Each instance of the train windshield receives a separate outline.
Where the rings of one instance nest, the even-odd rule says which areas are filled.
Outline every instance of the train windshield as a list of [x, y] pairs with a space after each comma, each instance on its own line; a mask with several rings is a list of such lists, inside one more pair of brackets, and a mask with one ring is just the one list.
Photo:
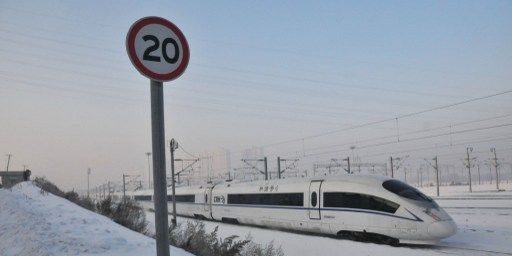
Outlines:
[[409, 199], [426, 203], [433, 204], [434, 207], [437, 207], [437, 205], [432, 198], [429, 197], [424, 194], [417, 189], [405, 183], [398, 180], [388, 180], [383, 183], [383, 187], [387, 190], [400, 196]]

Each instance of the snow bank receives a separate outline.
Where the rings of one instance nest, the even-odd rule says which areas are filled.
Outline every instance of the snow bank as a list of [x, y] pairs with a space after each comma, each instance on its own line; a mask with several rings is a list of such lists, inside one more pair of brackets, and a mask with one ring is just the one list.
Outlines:
[[[155, 240], [151, 238], [130, 230], [118, 224], [103, 216], [85, 209], [67, 200], [42, 191], [30, 182], [24, 182], [14, 187], [10, 190], [0, 188], [0, 255], [7, 255], [120, 255], [126, 256], [135, 255], [156, 255], [156, 250]], [[187, 256], [192, 255], [182, 250], [171, 246], [171, 255], [176, 256]]]

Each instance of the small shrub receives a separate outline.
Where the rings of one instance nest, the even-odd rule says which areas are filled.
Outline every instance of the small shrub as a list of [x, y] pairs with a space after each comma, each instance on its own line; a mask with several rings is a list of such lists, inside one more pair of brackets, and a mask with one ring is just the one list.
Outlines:
[[44, 177], [36, 177], [33, 182], [36, 186], [47, 192], [51, 193], [57, 196], [65, 198], [65, 193], [61, 190], [53, 183], [49, 181]]
[[115, 222], [130, 229], [143, 234], [147, 234], [147, 223], [145, 213], [143, 209], [134, 199], [124, 198], [121, 202], [117, 203], [113, 202], [112, 197], [108, 197], [96, 203], [97, 212], [112, 219]]
[[105, 199], [101, 200], [96, 204], [96, 208], [98, 213], [108, 217], [111, 218], [113, 218], [113, 205], [112, 198], [110, 197], [106, 197]]
[[77, 204], [84, 208], [89, 210], [92, 211], [96, 211], [95, 203], [94, 202], [91, 198], [87, 197], [80, 197], [78, 201], [77, 200]]
[[64, 194], [64, 198], [68, 200], [73, 202], [77, 202], [79, 200], [79, 196], [78, 193], [77, 193], [73, 190], [71, 191], [69, 191]]
[[145, 214], [144, 210], [134, 199], [125, 198], [118, 204], [117, 204], [113, 211], [113, 220], [118, 223], [130, 229], [140, 233], [147, 234], [147, 223]]
[[284, 252], [282, 250], [281, 246], [277, 247], [274, 245], [274, 241], [272, 241], [264, 246], [260, 244], [254, 243], [252, 240], [252, 238], [249, 234], [246, 238], [246, 240], [252, 241], [246, 245], [244, 249], [241, 253], [242, 256], [284, 256]]

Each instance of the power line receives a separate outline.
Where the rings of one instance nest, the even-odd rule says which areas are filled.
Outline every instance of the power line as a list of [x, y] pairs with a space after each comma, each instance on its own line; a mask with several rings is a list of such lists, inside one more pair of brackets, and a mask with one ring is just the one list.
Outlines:
[[263, 145], [263, 147], [269, 147], [299, 141], [306, 139], [311, 139], [328, 135], [338, 133], [344, 131], [351, 130], [364, 127], [396, 120], [396, 119], [400, 119], [438, 110], [449, 108], [460, 105], [472, 102], [490, 98], [510, 93], [512, 92], [512, 90], [507, 90], [501, 92], [462, 101], [446, 105], [444, 105], [428, 109], [401, 115], [394, 117], [376, 121], [361, 124], [341, 129], [334, 130], [304, 137], [300, 138], [287, 140], [270, 144]]
[[[486, 118], [456, 123], [449, 125], [432, 128], [426, 130], [424, 129], [403, 133], [401, 134], [402, 136], [407, 135], [422, 133], [441, 129], [469, 124], [475, 123], [492, 120], [507, 117], [512, 116], [512, 114], [507, 114]], [[364, 142], [379, 141], [377, 140], [396, 138], [396, 135], [388, 135], [390, 136], [385, 136], [374, 138], [367, 139], [363, 140], [360, 140], [356, 143], [352, 142], [332, 145], [329, 145], [311, 148], [306, 148], [302, 150], [309, 151], [327, 148], [337, 147], [344, 146], [350, 146], [359, 143]], [[452, 135], [455, 133], [451, 132], [445, 135]], [[297, 152], [295, 151], [291, 151], [284, 154]]]
[[[408, 142], [413, 141], [433, 138], [445, 136], [452, 134], [459, 134], [464, 133], [484, 130], [505, 127], [512, 126], [512, 123], [505, 123], [507, 124], [503, 124], [483, 127], [476, 128], [457, 131], [453, 132], [437, 134], [413, 138], [405, 139], [401, 140], [401, 142]], [[387, 142], [372, 144], [357, 147], [359, 148], [357, 149], [363, 149], [370, 148], [387, 145], [393, 144], [397, 144], [400, 142], [396, 141], [390, 141], [392, 142]], [[333, 153], [342, 152], [346, 152], [350, 150], [351, 149], [343, 149], [339, 150], [323, 152], [319, 153], [307, 154], [309, 156], [313, 156]]]

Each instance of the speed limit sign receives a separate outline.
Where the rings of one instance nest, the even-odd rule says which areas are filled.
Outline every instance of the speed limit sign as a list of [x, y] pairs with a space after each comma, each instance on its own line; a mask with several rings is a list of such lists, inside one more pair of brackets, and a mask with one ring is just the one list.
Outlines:
[[129, 30], [126, 40], [126, 48], [130, 59], [132, 63], [141, 74], [155, 81], [170, 81], [180, 76], [185, 70], [188, 64], [190, 55], [189, 48], [186, 38], [178, 27], [169, 21], [159, 17], [145, 17], [135, 22]]
[[165, 147], [164, 103], [163, 82], [175, 79], [183, 73], [188, 65], [190, 52], [188, 44], [183, 34], [177, 26], [165, 19], [157, 17], [145, 17], [135, 22], [129, 30], [126, 39], [126, 48], [130, 59], [132, 63], [140, 73], [150, 79], [152, 145], [154, 188], [153, 198], [155, 213], [155, 227], [157, 256], [169, 256], [168, 229], [167, 187], [166, 180]]

